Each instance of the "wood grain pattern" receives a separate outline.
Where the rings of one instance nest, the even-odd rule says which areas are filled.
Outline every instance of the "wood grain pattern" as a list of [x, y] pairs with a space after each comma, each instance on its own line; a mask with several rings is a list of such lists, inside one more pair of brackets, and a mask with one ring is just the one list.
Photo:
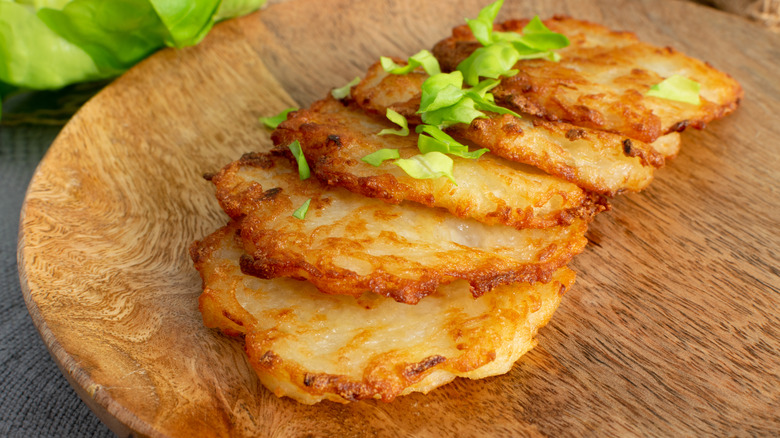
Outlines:
[[417, 2], [411, 1], [299, 0], [273, 4], [259, 13], [219, 25], [200, 46], [177, 51], [165, 50], [128, 72], [87, 104], [65, 128], [43, 161], [31, 183], [22, 215], [19, 249], [20, 278], [30, 313], [51, 353], [80, 395], [119, 435], [166, 436], [472, 436], [495, 435], [532, 436], [767, 436], [780, 434], [780, 233], [779, 171], [780, 38], [740, 19], [684, 2], [640, 0], [507, 1], [501, 17], [562, 13], [637, 32], [644, 41], [673, 47], [705, 60], [737, 77], [747, 94], [739, 111], [702, 132], [685, 132], [682, 154], [660, 171], [647, 191], [618, 198], [611, 212], [601, 214], [591, 227], [589, 248], [572, 263], [579, 279], [548, 327], [539, 334], [540, 345], [520, 361], [508, 375], [477, 381], [459, 380], [427, 395], [413, 394], [390, 403], [364, 402], [343, 406], [330, 403], [308, 406], [275, 397], [262, 388], [246, 361], [240, 342], [204, 328], [196, 306], [201, 284], [186, 254], [188, 244], [226, 222], [208, 183], [199, 177], [246, 152], [270, 147], [269, 135], [256, 120], [292, 105], [305, 106], [361, 73], [380, 55], [405, 56], [431, 46], [485, 3], [475, 0]]

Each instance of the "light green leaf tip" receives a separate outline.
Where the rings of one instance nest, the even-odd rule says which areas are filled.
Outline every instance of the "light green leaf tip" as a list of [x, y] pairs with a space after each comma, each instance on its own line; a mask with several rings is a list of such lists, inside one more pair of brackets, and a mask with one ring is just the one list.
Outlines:
[[433, 179], [441, 177], [446, 177], [454, 183], [456, 182], [452, 173], [454, 164], [453, 160], [445, 154], [438, 152], [430, 152], [425, 154], [412, 156], [408, 159], [399, 159], [393, 162], [412, 178], [419, 179]]
[[298, 219], [303, 220], [304, 220], [308, 210], [311, 202], [311, 198], [309, 198], [297, 209], [293, 212], [292, 216]]
[[389, 129], [383, 129], [376, 135], [389, 135], [387, 134], [402, 136], [407, 136], [409, 133], [408, 122], [405, 117], [389, 107], [386, 112], [386, 117], [391, 121], [395, 123], [402, 128], [397, 130]]
[[700, 84], [697, 82], [680, 75], [673, 75], [657, 84], [652, 86], [646, 95], [671, 100], [678, 101], [695, 105], [700, 105], [701, 101], [700, 96]]
[[331, 91], [331, 95], [336, 99], [340, 100], [342, 99], [351, 97], [351, 88], [359, 83], [360, 83], [360, 77], [355, 77], [353, 80], [341, 87], [335, 88]]
[[292, 153], [297, 162], [299, 172], [299, 176], [300, 180], [304, 180], [310, 178], [310, 169], [307, 162], [302, 150], [301, 146], [298, 140], [294, 140], [288, 147]]
[[400, 65], [388, 57], [380, 56], [380, 63], [383, 69], [390, 74], [401, 75], [407, 74], [413, 71], [418, 67], [422, 66], [425, 72], [429, 75], [439, 74], [441, 71], [438, 61], [429, 50], [422, 50], [408, 58], [406, 65]]
[[397, 149], [393, 149], [385, 148], [376, 151], [361, 158], [362, 161], [373, 166], [377, 167], [381, 165], [384, 161], [396, 159], [400, 158], [400, 154]]
[[266, 117], [260, 117], [259, 119], [267, 128], [272, 129], [276, 129], [281, 122], [285, 121], [289, 113], [298, 110], [294, 107], [291, 107], [284, 110], [276, 116]]

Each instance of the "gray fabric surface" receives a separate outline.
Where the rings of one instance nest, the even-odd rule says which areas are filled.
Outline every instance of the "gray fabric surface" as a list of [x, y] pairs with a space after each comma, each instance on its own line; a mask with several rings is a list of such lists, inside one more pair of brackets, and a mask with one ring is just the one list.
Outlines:
[[17, 269], [16, 255], [19, 215], [27, 186], [37, 165], [61, 127], [23, 124], [16, 126], [0, 125], [0, 355], [0, 437], [109, 437], [114, 436], [79, 398], [59, 370], [46, 349], [27, 311], [21, 291]]

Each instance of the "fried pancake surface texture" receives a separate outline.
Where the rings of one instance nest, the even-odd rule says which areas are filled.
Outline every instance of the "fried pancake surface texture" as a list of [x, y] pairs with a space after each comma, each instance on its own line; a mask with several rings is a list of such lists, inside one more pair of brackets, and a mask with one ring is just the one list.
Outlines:
[[[520, 230], [503, 226], [489, 226], [473, 220], [457, 218], [443, 210], [410, 204], [394, 205], [356, 194], [340, 188], [329, 188], [312, 178], [303, 182], [284, 157], [265, 154], [250, 154], [227, 166], [211, 179], [217, 187], [217, 197], [224, 210], [235, 219], [241, 219], [241, 233], [247, 255], [241, 261], [243, 272], [263, 278], [290, 277], [309, 280], [325, 293], [359, 296], [368, 290], [413, 305], [440, 286], [462, 278], [469, 283], [476, 297], [499, 285], [517, 282], [548, 282], [553, 272], [565, 264], [586, 245], [587, 222], [579, 219], [566, 226]], [[294, 218], [292, 213], [308, 199], [312, 199], [305, 220]]]
[[[509, 115], [493, 115], [487, 119], [476, 119], [469, 125], [457, 124], [449, 128], [449, 133], [459, 138], [468, 140], [477, 146], [487, 148], [494, 154], [509, 160], [536, 167], [551, 175], [564, 179], [590, 191], [610, 196], [626, 191], [641, 191], [651, 182], [655, 169], [664, 165], [664, 156], [646, 143], [617, 134], [561, 122], [552, 122], [528, 115], [519, 118]], [[409, 122], [420, 123], [419, 116], [415, 114], [419, 106], [420, 86], [427, 75], [417, 72], [414, 79], [402, 82], [385, 72], [378, 63], [370, 67], [365, 79], [354, 88], [361, 90], [359, 94], [353, 94], [356, 103], [368, 112], [384, 114], [381, 108], [405, 109]], [[664, 152], [673, 157], [679, 149], [679, 134], [674, 133], [663, 140]], [[410, 90], [404, 93], [394, 91], [398, 85], [417, 87], [414, 92]], [[391, 105], [393, 97], [408, 100]]]
[[[352, 88], [351, 93], [352, 99], [367, 113], [384, 117], [389, 107], [408, 119], [410, 124], [418, 124], [422, 122], [420, 116], [417, 112], [420, 106], [421, 86], [428, 76], [421, 68], [404, 75], [397, 75], [386, 72], [379, 62], [375, 62], [367, 71], [365, 78]], [[398, 65], [406, 65], [406, 60], [394, 59]]]
[[315, 175], [322, 181], [395, 204], [408, 200], [432, 207], [441, 207], [460, 217], [469, 217], [487, 224], [502, 224], [519, 228], [540, 228], [571, 223], [577, 218], [588, 219], [606, 208], [601, 197], [583, 190], [574, 184], [541, 172], [537, 169], [487, 154], [475, 160], [453, 156], [455, 184], [446, 178], [430, 179], [414, 179], [389, 161], [377, 167], [361, 161], [362, 157], [384, 148], [397, 149], [403, 159], [418, 154], [417, 135], [413, 132], [407, 136], [377, 135], [382, 129], [394, 127], [388, 123], [369, 116], [352, 105], [346, 106], [332, 97], [313, 104], [311, 108], [297, 111], [278, 127], [272, 136], [274, 143], [284, 149], [295, 140], [299, 141]]
[[509, 160], [531, 165], [571, 182], [585, 189], [611, 197], [626, 191], [639, 191], [647, 187], [652, 180], [655, 169], [664, 165], [664, 158], [645, 143], [604, 131], [576, 127], [570, 124], [551, 122], [533, 117], [518, 118], [511, 115], [501, 115], [486, 119], [475, 119], [470, 125], [458, 124], [448, 129], [451, 134], [468, 140], [489, 150], [494, 154]]
[[323, 400], [345, 402], [373, 398], [387, 401], [412, 392], [427, 392], [458, 377], [477, 379], [508, 372], [516, 360], [536, 344], [535, 337], [538, 329], [547, 323], [576, 276], [567, 268], [560, 268], [548, 284], [502, 286], [484, 297], [473, 299], [463, 281], [442, 287], [416, 306], [408, 306], [371, 294], [357, 298], [321, 294], [309, 283], [288, 279], [263, 280], [242, 274], [239, 262], [242, 250], [236, 224], [232, 224], [194, 244], [191, 253], [203, 281], [204, 291], [200, 298], [200, 306], [206, 326], [219, 328], [229, 334], [244, 334], [247, 354], [262, 383], [278, 396], [287, 396], [308, 405]]
[[[663, 48], [640, 42], [634, 33], [613, 31], [603, 26], [572, 18], [556, 16], [543, 22], [552, 30], [564, 34], [570, 39], [571, 45], [557, 51], [562, 57], [559, 62], [537, 59], [519, 61], [515, 66], [519, 71], [518, 75], [503, 79], [501, 84], [492, 91], [498, 102], [547, 119], [564, 121], [582, 126], [610, 131], [650, 143], [667, 133], [684, 130], [687, 126], [702, 128], [710, 121], [722, 117], [736, 109], [744, 91], [733, 78], [703, 62], [685, 55], [669, 47]], [[437, 43], [433, 51], [445, 71], [452, 70], [480, 45], [466, 25], [455, 27], [451, 37]], [[695, 105], [645, 95], [650, 87], [675, 74], [681, 75], [701, 84], [701, 105]], [[495, 26], [498, 30], [520, 32], [529, 20], [510, 20]]]

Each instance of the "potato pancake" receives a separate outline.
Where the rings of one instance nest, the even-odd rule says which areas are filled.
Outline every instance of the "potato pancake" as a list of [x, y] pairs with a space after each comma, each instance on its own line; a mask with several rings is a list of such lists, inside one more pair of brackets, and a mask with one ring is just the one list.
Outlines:
[[626, 191], [641, 191], [652, 181], [655, 169], [664, 165], [664, 158], [646, 143], [603, 131], [581, 128], [569, 124], [552, 122], [529, 116], [520, 118], [510, 115], [502, 115], [486, 119], [475, 119], [470, 125], [456, 124], [448, 130], [453, 136], [463, 138], [488, 149], [494, 154], [509, 160], [532, 165], [546, 172], [571, 182], [587, 190], [611, 197]]
[[427, 392], [460, 376], [475, 379], [506, 373], [519, 358], [536, 344], [536, 332], [548, 322], [565, 292], [573, 284], [575, 273], [567, 268], [559, 269], [548, 284], [517, 284], [502, 286], [480, 299], [473, 299], [464, 281], [443, 286], [416, 306], [408, 306], [369, 293], [359, 297], [324, 295], [309, 283], [288, 279], [263, 280], [243, 274], [239, 262], [243, 252], [237, 224], [232, 223], [192, 246], [191, 255], [203, 281], [203, 292], [199, 300], [205, 326], [218, 328], [231, 335], [244, 335], [248, 357], [263, 384], [278, 396], [287, 396], [306, 404], [329, 400], [343, 403], [372, 398], [388, 401], [411, 392]]
[[[639, 41], [635, 34], [628, 32], [617, 32], [600, 25], [572, 18], [556, 16], [543, 22], [553, 31], [566, 35], [572, 44], [556, 52], [562, 56], [558, 63], [543, 59], [520, 60], [515, 66], [520, 72], [514, 76], [503, 79], [500, 85], [492, 90], [497, 102], [552, 121], [564, 121], [585, 127], [607, 130], [649, 143], [668, 133], [682, 130], [689, 126], [702, 129], [709, 121], [722, 117], [736, 109], [744, 91], [733, 78], [704, 62], [687, 56], [669, 47], [661, 48]], [[454, 28], [452, 36], [436, 44], [433, 51], [444, 71], [451, 71], [481, 45], [475, 40], [471, 31], [465, 24]], [[700, 83], [701, 105], [695, 105], [646, 95], [650, 87], [673, 75], [680, 75]], [[499, 31], [520, 32], [529, 20], [510, 20], [495, 26]]]
[[[490, 226], [471, 219], [458, 218], [443, 210], [408, 203], [394, 205], [353, 193], [341, 188], [330, 188], [313, 178], [302, 182], [286, 158], [265, 154], [249, 154], [226, 167], [211, 179], [217, 187], [217, 197], [224, 210], [234, 219], [241, 219], [241, 234], [247, 254], [241, 261], [243, 272], [263, 278], [289, 277], [308, 280], [324, 293], [359, 296], [368, 290], [413, 305], [442, 285], [462, 278], [470, 285], [472, 294], [478, 296], [500, 285], [518, 282], [548, 282], [554, 272], [586, 247], [587, 221], [575, 218], [571, 225], [521, 230], [504, 226]], [[308, 200], [310, 204], [304, 220], [293, 217], [293, 212]]]
[[[570, 182], [586, 190], [608, 196], [613, 196], [625, 191], [641, 191], [651, 182], [655, 169], [664, 165], [664, 156], [647, 143], [621, 135], [562, 122], [551, 122], [524, 113], [522, 119], [511, 115], [492, 114], [489, 118], [477, 118], [470, 125], [455, 124], [447, 132], [459, 139], [466, 139], [478, 147], [487, 148], [494, 154], [509, 160], [536, 167], [549, 174]], [[427, 75], [419, 71], [413, 72], [415, 77], [404, 80], [383, 70], [380, 64], [376, 63], [370, 67], [365, 79], [353, 88], [353, 101], [369, 113], [384, 114], [387, 108], [393, 108], [406, 117], [410, 123], [419, 123], [420, 88]], [[658, 141], [664, 153], [674, 157], [679, 149], [679, 134], [675, 132], [668, 137], [662, 137]], [[414, 91], [408, 90], [402, 93], [396, 90], [397, 86], [416, 87]], [[392, 103], [394, 98], [401, 99], [396, 105]]]
[[417, 141], [418, 135], [413, 132], [406, 136], [377, 135], [382, 129], [393, 128], [387, 121], [369, 116], [352, 105], [347, 106], [331, 97], [313, 104], [310, 108], [295, 112], [274, 131], [272, 138], [277, 146], [284, 149], [295, 140], [299, 141], [314, 174], [321, 180], [331, 185], [345, 187], [351, 191], [397, 204], [405, 200], [417, 202], [427, 206], [444, 208], [456, 216], [472, 218], [487, 224], [502, 224], [519, 228], [540, 228], [571, 223], [577, 218], [588, 219], [606, 208], [606, 202], [602, 197], [583, 190], [574, 184], [549, 175], [534, 168], [487, 154], [475, 160], [453, 156], [455, 183], [445, 178], [429, 179], [414, 179], [389, 161], [377, 167], [361, 161], [364, 156], [384, 148], [397, 149], [402, 159], [418, 154]]

